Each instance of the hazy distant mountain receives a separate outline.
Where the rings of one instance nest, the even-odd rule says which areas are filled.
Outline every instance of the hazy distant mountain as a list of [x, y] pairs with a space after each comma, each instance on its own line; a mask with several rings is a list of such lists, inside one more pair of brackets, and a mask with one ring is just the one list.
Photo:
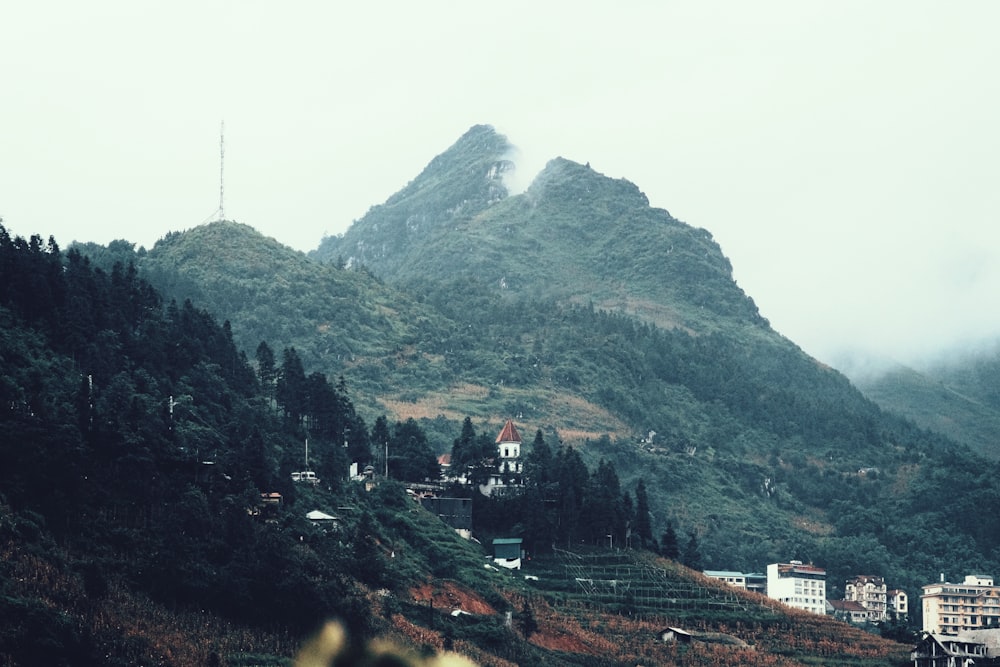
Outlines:
[[913, 420], [918, 425], [951, 438], [992, 459], [1000, 458], [1000, 356], [994, 351], [953, 357], [949, 360], [935, 363], [922, 370], [897, 365], [875, 373], [859, 374], [853, 379], [862, 392], [885, 409]]

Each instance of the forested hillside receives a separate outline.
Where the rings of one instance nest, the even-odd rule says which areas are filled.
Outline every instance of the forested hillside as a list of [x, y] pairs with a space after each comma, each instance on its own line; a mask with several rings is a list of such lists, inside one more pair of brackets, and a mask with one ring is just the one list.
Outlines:
[[877, 572], [915, 598], [921, 585], [945, 572], [992, 571], [1000, 567], [992, 543], [1000, 525], [970, 508], [996, 505], [999, 495], [995, 464], [980, 460], [966, 448], [881, 411], [836, 371], [820, 364], [773, 330], [733, 280], [730, 264], [710, 235], [650, 206], [636, 186], [566, 160], [554, 159], [525, 193], [508, 197], [501, 181], [509, 145], [491, 129], [477, 125], [384, 205], [376, 206], [342, 237], [326, 239], [312, 259], [286, 249], [242, 225], [221, 221], [168, 237], [147, 252], [132, 252], [140, 271], [176, 298], [199, 293], [217, 317], [236, 323], [245, 350], [273, 331], [279, 346], [295, 346], [308, 370], [345, 378], [364, 418], [417, 419], [436, 454], [445, 453], [466, 415], [483, 431], [499, 427], [501, 418], [512, 415], [523, 429], [541, 429], [551, 443], [573, 445], [590, 468], [604, 459], [614, 464], [625, 488], [646, 480], [655, 535], [669, 524], [699, 540], [706, 568], [757, 570], [767, 563], [796, 558], [826, 567], [834, 595], [849, 575]]
[[[74, 248], [64, 254], [54, 240], [11, 238], [0, 225], [0, 651], [4, 665], [284, 665], [325, 618], [341, 618], [354, 642], [378, 635], [427, 654], [451, 648], [485, 665], [617, 665], [649, 660], [656, 664], [836, 664], [890, 665], [906, 648], [824, 619], [799, 619], [764, 601], [736, 596], [675, 563], [617, 552], [629, 568], [655, 572], [659, 585], [685, 592], [672, 606], [607, 603], [582, 596], [558, 564], [544, 574], [546, 583], [538, 588], [483, 565], [483, 553], [409, 498], [397, 480], [422, 481], [437, 473], [430, 443], [417, 421], [376, 418], [369, 428], [355, 409], [347, 382], [305, 368], [294, 347], [258, 343], [252, 361], [234, 343], [232, 327], [191, 303], [166, 300], [127, 263], [103, 271]], [[645, 492], [621, 485], [609, 460], [589, 470], [570, 445], [550, 449], [539, 430], [525, 470], [525, 493], [477, 503], [482, 530], [510, 533], [523, 518], [541, 556], [548, 538], [581, 549], [603, 541], [603, 515], [618, 534], [648, 505]], [[682, 621], [718, 637], [736, 619], [753, 648], [738, 639], [732, 647], [706, 642], [684, 649], [658, 640], [658, 629]], [[384, 463], [390, 474], [371, 487], [345, 478], [347, 461]], [[458, 461], [492, 439], [466, 419], [451, 447]], [[291, 473], [305, 467], [305, 439], [319, 484], [294, 484]], [[654, 538], [648, 524], [636, 539], [656, 549], [671, 544]], [[742, 611], [737, 618], [701, 604], [705, 599]], [[332, 518], [321, 523], [305, 518], [314, 509]], [[683, 557], [698, 557], [690, 542]], [[382, 448], [396, 456], [377, 461]]]

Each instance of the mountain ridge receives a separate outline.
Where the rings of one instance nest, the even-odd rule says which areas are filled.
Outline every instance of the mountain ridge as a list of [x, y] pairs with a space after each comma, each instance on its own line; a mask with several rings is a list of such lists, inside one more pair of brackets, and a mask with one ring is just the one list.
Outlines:
[[[473, 170], [475, 177], [465, 174], [463, 181], [488, 182], [500, 155], [509, 152], [510, 144], [488, 126], [475, 126], [476, 136], [491, 133], [496, 141], [484, 143], [460, 141], [430, 162], [420, 176], [380, 206], [374, 206], [341, 236], [326, 238], [311, 256], [323, 261], [359, 262], [388, 282], [453, 279], [457, 274], [481, 287], [492, 286], [514, 294], [529, 285], [532, 298], [551, 297], [563, 302], [594, 303], [605, 309], [620, 311], [664, 325], [711, 328], [714, 319], [699, 311], [742, 314], [757, 324], [767, 325], [753, 302], [732, 280], [732, 266], [708, 231], [679, 222], [664, 209], [650, 208], [648, 199], [636, 185], [624, 179], [610, 179], [589, 167], [561, 157], [551, 159], [523, 193], [489, 199], [481, 196], [458, 215], [449, 210], [428, 213], [428, 199], [417, 196], [424, 181], [449, 178], [452, 172], [432, 169], [435, 164], [461, 165]], [[547, 274], [541, 269], [558, 257], [560, 273]], [[574, 237], [572, 253], [560, 257], [568, 237]], [[424, 220], [439, 221], [425, 231], [419, 223]], [[399, 220], [410, 221], [403, 230]], [[686, 306], [670, 309], [670, 303]]]

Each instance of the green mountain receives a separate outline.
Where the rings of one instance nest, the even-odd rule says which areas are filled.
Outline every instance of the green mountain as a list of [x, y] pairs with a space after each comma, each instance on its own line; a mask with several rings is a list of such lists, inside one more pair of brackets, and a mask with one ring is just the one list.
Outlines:
[[[343, 236], [327, 238], [309, 258], [288, 250], [242, 226], [219, 222], [165, 239], [140, 259], [140, 270], [169, 294], [196, 295], [220, 319], [229, 320], [248, 350], [259, 339], [303, 350], [308, 364], [331, 377], [343, 375], [362, 414], [420, 419], [438, 453], [446, 452], [466, 415], [483, 431], [498, 427], [502, 416], [514, 416], [522, 429], [540, 428], [556, 442], [573, 445], [591, 466], [604, 459], [614, 463], [626, 489], [645, 479], [656, 532], [671, 523], [700, 542], [706, 567], [760, 570], [765, 563], [799, 557], [828, 567], [834, 592], [848, 575], [877, 571], [913, 595], [942, 569], [990, 570], [994, 565], [991, 523], [965, 515], [965, 500], [943, 489], [961, 482], [988, 498], [997, 492], [986, 465], [960, 446], [883, 412], [836, 371], [821, 365], [772, 329], [732, 278], [731, 265], [710, 235], [652, 207], [636, 186], [563, 159], [552, 160], [523, 194], [509, 195], [502, 184], [512, 146], [488, 126], [476, 126], [435, 159], [406, 187], [360, 219]], [[933, 532], [958, 526], [968, 538], [940, 545]]]
[[188, 232], [167, 234], [151, 251], [135, 258], [145, 276], [178, 302], [190, 298], [232, 325], [237, 343], [251, 355], [261, 341], [274, 341], [295, 346], [305, 366], [334, 374], [349, 373], [354, 384], [372, 395], [385, 390], [386, 358], [426, 337], [426, 330], [442, 329], [441, 316], [404, 292], [385, 285], [364, 271], [348, 271], [314, 261], [241, 223], [220, 221], [198, 227]]
[[[348, 635], [328, 627], [294, 664], [457, 664], [420, 659], [450, 649], [487, 666], [519, 664], [596, 667], [647, 662], [666, 665], [813, 664], [893, 665], [907, 655], [905, 646], [826, 618], [791, 614], [772, 601], [734, 590], [650, 552], [573, 545], [579, 554], [542, 554], [527, 564], [532, 582], [485, 564], [483, 547], [461, 537], [408, 496], [396, 479], [376, 478], [373, 488], [342, 475], [349, 460], [373, 460], [366, 436], [400, 454], [385, 463], [392, 478], [419, 479], [425, 474], [414, 465], [428, 454], [426, 439], [413, 419], [390, 428], [380, 419], [368, 431], [341, 383], [305, 369], [292, 347], [283, 349], [280, 364], [259, 351], [253, 365], [237, 347], [231, 324], [221, 324], [189, 300], [166, 299], [130, 265], [116, 263], [106, 272], [74, 248], [64, 255], [54, 240], [11, 238], [0, 224], [0, 568], [0, 662], [16, 667], [33, 665], [286, 666], [324, 619], [339, 618]], [[526, 477], [525, 493], [476, 504], [483, 524], [502, 522], [505, 514], [543, 518], [551, 509], [532, 494], [562, 496], [556, 516], [568, 521], [569, 498], [587, 499], [590, 511], [625, 506], [614, 470], [604, 462], [590, 476], [572, 449], [559, 449], [551, 467], [535, 465]], [[683, 625], [697, 629], [692, 645], [667, 644], [658, 637], [663, 627]], [[293, 484], [291, 471], [302, 470], [303, 438], [310, 442], [308, 464], [322, 482]], [[610, 567], [623, 584], [589, 591], [579, 581], [599, 582]], [[387, 656], [386, 639], [409, 649], [407, 658]], [[557, 471], [572, 471], [580, 487], [566, 494], [571, 482]], [[231, 231], [268, 246], [245, 229], [229, 226]], [[545, 441], [537, 435], [532, 456], [537, 460]], [[107, 252], [117, 256], [127, 249], [118, 243]]]
[[356, 222], [343, 236], [326, 238], [312, 255], [322, 261], [339, 260], [362, 265], [394, 285], [441, 281], [505, 296], [588, 304], [606, 311], [624, 313], [666, 328], [680, 327], [702, 330], [718, 323], [717, 315], [762, 324], [754, 303], [732, 281], [732, 266], [707, 231], [681, 223], [664, 210], [651, 208], [645, 195], [631, 182], [607, 178], [590, 168], [561, 158], [550, 161], [524, 194], [507, 196], [501, 178], [511, 168], [502, 158], [514, 149], [489, 127], [476, 126], [436, 159], [408, 186]]
[[1000, 401], [996, 389], [1000, 384], [1000, 356], [995, 351], [957, 356], [947, 361], [937, 362], [922, 370], [898, 366], [884, 372], [859, 376], [855, 381], [865, 395], [887, 410], [906, 417], [922, 427], [964, 444], [974, 451], [991, 460], [996, 460], [1000, 455], [996, 440], [996, 433], [1000, 432]]
[[[553, 546], [601, 548], [607, 533], [626, 544], [627, 527], [619, 521], [644, 482], [653, 536], [675, 531], [705, 568], [759, 571], [768, 563], [798, 558], [826, 567], [832, 596], [850, 575], [876, 572], [917, 599], [920, 586], [945, 572], [996, 571], [1000, 566], [995, 549], [1000, 517], [975, 510], [1000, 502], [998, 467], [955, 442], [883, 411], [836, 371], [817, 362], [774, 331], [733, 279], [729, 261], [709, 234], [652, 207], [635, 185], [561, 158], [551, 161], [524, 193], [510, 195], [502, 182], [514, 150], [490, 127], [476, 126], [435, 159], [403, 190], [370, 211], [342, 236], [326, 238], [310, 257], [290, 250], [243, 225], [222, 221], [166, 237], [149, 251], [131, 252], [127, 242], [85, 250], [111, 273], [114, 261], [134, 262], [140, 275], [178, 304], [189, 298], [211, 312], [249, 359], [263, 340], [274, 350], [295, 350], [306, 372], [335, 383], [367, 426], [352, 419], [352, 433], [373, 435], [379, 415], [401, 422], [412, 417], [435, 454], [450, 452], [467, 416], [480, 434], [494, 433], [509, 415], [524, 434], [540, 430], [556, 454], [537, 470], [554, 471], [537, 495], [476, 502], [476, 531], [483, 535], [519, 534], [534, 553], [547, 554]], [[568, 524], [566, 509], [589, 510], [590, 521]], [[418, 432], [405, 427], [403, 442], [421, 442]], [[591, 490], [583, 464], [602, 482]], [[339, 428], [328, 442], [343, 441], [347, 430]], [[615, 490], [594, 505], [595, 491]]]

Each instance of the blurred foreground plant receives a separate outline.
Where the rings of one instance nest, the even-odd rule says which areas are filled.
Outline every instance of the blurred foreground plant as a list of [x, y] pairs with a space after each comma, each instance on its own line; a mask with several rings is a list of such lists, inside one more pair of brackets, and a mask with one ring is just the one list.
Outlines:
[[339, 623], [331, 622], [326, 624], [320, 632], [303, 647], [295, 661], [295, 667], [476, 667], [475, 663], [462, 656], [452, 653], [445, 653], [425, 658], [390, 642], [382, 640], [373, 640], [364, 645], [357, 646], [349, 642], [345, 630]]

